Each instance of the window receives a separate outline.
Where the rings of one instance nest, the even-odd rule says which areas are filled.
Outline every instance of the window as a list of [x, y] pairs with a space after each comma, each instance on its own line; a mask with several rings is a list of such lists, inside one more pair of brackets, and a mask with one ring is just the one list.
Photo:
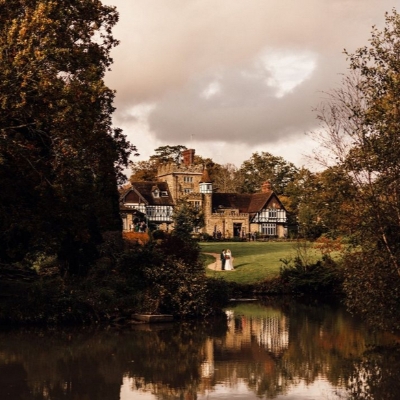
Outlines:
[[153, 192], [153, 196], [154, 198], [158, 198], [159, 197], [159, 193], [160, 193], [158, 189], [155, 189]]
[[263, 223], [261, 227], [262, 229], [262, 234], [270, 236], [276, 236], [276, 224], [267, 223]]
[[187, 194], [188, 194], [193, 192], [193, 189], [190, 189], [186, 188], [185, 190], [184, 188], [184, 193]]
[[153, 206], [148, 206], [146, 212], [147, 210], [147, 215], [150, 217], [152, 217], [156, 215], [156, 208]]
[[192, 183], [193, 181], [193, 177], [191, 176], [184, 176], [184, 182], [187, 183]]
[[268, 210], [269, 218], [271, 218], [276, 219], [277, 217], [277, 209], [273, 208], [274, 209], [270, 209]]
[[200, 209], [201, 207], [201, 202], [199, 201], [193, 201], [192, 204], [195, 209]]
[[166, 191], [162, 191], [161, 194], [162, 197], [168, 197], [168, 192]]

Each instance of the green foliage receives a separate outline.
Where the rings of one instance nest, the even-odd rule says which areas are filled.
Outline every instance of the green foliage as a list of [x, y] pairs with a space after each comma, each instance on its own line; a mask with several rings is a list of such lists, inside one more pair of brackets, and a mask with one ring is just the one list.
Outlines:
[[[195, 242], [191, 245], [186, 243], [176, 236], [169, 235], [166, 239], [150, 243], [124, 254], [120, 261], [119, 272], [124, 275], [127, 282], [127, 287], [133, 287], [140, 291], [142, 298], [137, 306], [143, 311], [151, 313], [170, 313], [178, 317], [185, 318], [209, 315], [219, 310], [226, 303], [224, 283], [217, 280], [209, 280], [204, 273], [204, 267], [198, 259], [198, 249], [194, 246]], [[219, 289], [218, 299], [214, 297]], [[216, 303], [221, 303], [218, 307]]]
[[213, 191], [221, 193], [238, 193], [242, 191], [241, 187], [242, 181], [239, 174], [238, 169], [235, 165], [230, 163], [222, 165], [215, 163], [211, 165], [207, 164], [207, 170], [211, 179], [213, 183]]
[[363, 316], [371, 325], [381, 328], [400, 330], [400, 278], [396, 269], [390, 261], [379, 249], [371, 249], [370, 251], [360, 252], [347, 255], [344, 260], [344, 288], [346, 296], [346, 304], [350, 310]]
[[295, 166], [295, 165], [286, 161], [281, 157], [277, 157], [265, 152], [261, 152], [261, 154], [255, 152], [250, 159], [246, 161], [244, 161], [238, 172], [242, 181], [241, 192], [246, 193], [255, 193], [260, 191], [262, 184], [266, 181], [270, 182], [275, 192], [279, 195], [285, 194], [287, 185], [295, 178], [299, 170]]
[[192, 233], [195, 228], [200, 228], [204, 226], [204, 217], [203, 213], [201, 209], [197, 208], [189, 202], [185, 200], [180, 200], [174, 208], [174, 212], [172, 217], [174, 222], [174, 229], [172, 233], [175, 236], [182, 238], [182, 240], [186, 240], [190, 241]]
[[117, 181], [122, 178], [122, 171], [133, 148], [119, 129], [112, 129], [111, 122], [114, 93], [104, 85], [103, 76], [112, 63], [110, 51], [117, 43], [110, 31], [119, 18], [115, 9], [90, 0], [57, 2], [41, 0], [33, 1], [8, 0], [0, 3], [0, 180], [2, 189], [0, 196], [0, 260], [10, 263], [24, 259], [27, 253], [38, 252], [57, 254], [70, 274], [85, 273], [98, 254], [96, 247], [102, 240], [103, 232], [121, 230], [118, 204]]
[[152, 232], [152, 236], [153, 240], [164, 239], [169, 234], [163, 230], [161, 230], [157, 229], [159, 230], [155, 230]]
[[329, 297], [333, 295], [338, 295], [341, 291], [341, 285], [342, 279], [340, 270], [334, 261], [329, 256], [324, 256], [323, 259], [308, 265], [304, 265], [300, 258], [296, 258], [293, 263], [289, 260], [282, 260], [283, 265], [280, 271], [280, 283], [288, 293], [306, 295], [311, 295], [319, 297]]
[[180, 145], [173, 146], [168, 145], [164, 146], [161, 146], [154, 150], [156, 154], [150, 157], [150, 162], [154, 161], [157, 164], [170, 162], [181, 163], [182, 154], [181, 156], [182, 151], [187, 149], [186, 146]]
[[293, 181], [289, 183], [286, 191], [287, 197], [284, 201], [287, 208], [292, 214], [297, 215], [298, 229], [300, 236], [311, 240], [319, 237], [323, 234], [328, 233], [332, 235], [351, 231], [349, 225], [353, 220], [353, 211], [352, 202], [356, 194], [356, 189], [352, 181], [343, 168], [337, 166], [328, 168], [321, 172], [315, 173], [302, 169]]
[[243, 285], [254, 284], [279, 276], [280, 263], [280, 259], [291, 256], [294, 251], [292, 242], [275, 242], [271, 241], [269, 242], [200, 242], [201, 251], [207, 253], [215, 253], [218, 258], [222, 248], [228, 248], [232, 251], [233, 259], [234, 271], [215, 271], [208, 268], [206, 274], [211, 277], [221, 277], [229, 282], [234, 282]]
[[394, 8], [392, 13], [385, 14], [386, 26], [381, 32], [374, 26], [369, 46], [361, 47], [353, 53], [345, 52], [349, 60], [352, 73], [344, 78], [341, 88], [332, 92], [328, 97], [328, 101], [320, 108], [318, 117], [324, 127], [323, 146], [330, 151], [343, 174], [347, 176], [344, 182], [351, 182], [352, 188], [346, 202], [346, 209], [340, 208], [336, 218], [340, 221], [339, 228], [343, 229], [357, 247], [358, 253], [345, 259], [344, 264], [347, 276], [345, 288], [348, 306], [363, 313], [370, 320], [379, 320], [383, 317], [390, 319], [390, 314], [396, 310], [398, 299], [397, 289], [400, 272], [400, 233], [399, 224], [400, 206], [399, 197], [400, 167], [399, 163], [400, 152], [398, 144], [400, 128], [400, 91], [399, 66], [400, 16]]
[[140, 161], [131, 163], [131, 169], [132, 173], [129, 179], [131, 183], [135, 182], [150, 181], [157, 181], [157, 169], [158, 165], [156, 161], [152, 160], [153, 161]]

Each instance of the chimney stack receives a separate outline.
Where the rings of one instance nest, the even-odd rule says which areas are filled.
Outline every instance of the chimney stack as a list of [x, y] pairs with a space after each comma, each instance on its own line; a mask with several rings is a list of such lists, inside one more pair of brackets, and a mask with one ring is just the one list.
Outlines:
[[187, 149], [183, 151], [182, 150], [183, 163], [188, 167], [192, 165], [194, 161], [195, 150], [193, 149]]
[[269, 181], [265, 181], [262, 185], [261, 190], [262, 193], [267, 193], [272, 191], [271, 183]]

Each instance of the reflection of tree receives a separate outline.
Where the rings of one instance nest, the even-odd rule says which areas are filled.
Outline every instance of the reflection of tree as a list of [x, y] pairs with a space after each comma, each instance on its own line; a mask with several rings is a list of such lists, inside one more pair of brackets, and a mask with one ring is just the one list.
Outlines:
[[[227, 324], [223, 323], [211, 325], [201, 323], [164, 325], [155, 327], [144, 325], [131, 331], [122, 331], [96, 332], [85, 330], [63, 332], [33, 331], [0, 335], [0, 370], [6, 374], [7, 380], [0, 380], [0, 393], [6, 393], [8, 382], [21, 381], [12, 393], [10, 399], [29, 398], [40, 400], [62, 398], [119, 400], [121, 385], [124, 377], [132, 382], [138, 388], [142, 387], [157, 394], [160, 398], [168, 394], [195, 394], [201, 387], [201, 364], [206, 358], [206, 338], [224, 336]], [[31, 397], [24, 397], [23, 393], [32, 393]]]
[[390, 346], [382, 348], [375, 348], [364, 353], [362, 359], [354, 360], [353, 369], [348, 384], [348, 390], [351, 399], [395, 400], [399, 399], [400, 395], [400, 382], [398, 372], [400, 369], [400, 350], [399, 346]]
[[[99, 335], [95, 333], [89, 333], [84, 330], [79, 332], [72, 330], [67, 332], [49, 332], [39, 331], [23, 332], [19, 331], [1, 335], [0, 340], [0, 364], [4, 368], [12, 360], [26, 375], [24, 380], [29, 388], [30, 397], [24, 397], [21, 391], [15, 398], [30, 398], [38, 400], [61, 398], [106, 398], [110, 400], [118, 400], [121, 381], [121, 366], [113, 355], [113, 350], [118, 344], [118, 337], [112, 334]], [[7, 376], [9, 380], [15, 376], [13, 371], [8, 371]], [[4, 386], [0, 386], [0, 393], [4, 393]]]
[[[49, 331], [14, 332], [0, 335], [0, 398], [7, 400], [22, 398], [45, 400], [62, 398], [119, 400], [121, 384], [131, 385], [132, 389], [151, 392], [160, 399], [183, 398], [196, 398], [197, 394], [213, 390], [217, 383], [232, 387], [243, 384], [260, 397], [271, 398], [287, 393], [298, 383], [310, 384], [322, 379], [335, 387], [346, 389], [351, 397], [380, 400], [398, 398], [393, 394], [400, 392], [400, 381], [397, 376], [400, 365], [400, 351], [397, 347], [388, 351], [385, 345], [393, 342], [394, 336], [371, 333], [362, 327], [345, 312], [321, 305], [317, 307], [302, 304], [276, 301], [263, 304], [238, 305], [230, 309], [230, 319], [205, 323], [198, 322], [155, 326], [144, 325], [121, 331], [93, 331], [84, 329], [59, 332]], [[381, 344], [382, 348], [370, 347]]]
[[18, 363], [11, 361], [5, 364], [0, 364], [0, 391], [2, 400], [28, 399], [29, 393], [29, 388], [26, 382], [26, 372], [22, 366]]

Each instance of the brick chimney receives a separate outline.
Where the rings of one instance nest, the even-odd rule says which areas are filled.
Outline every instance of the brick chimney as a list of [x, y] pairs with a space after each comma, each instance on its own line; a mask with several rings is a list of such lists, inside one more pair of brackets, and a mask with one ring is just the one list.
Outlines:
[[183, 162], [185, 166], [190, 166], [193, 164], [194, 160], [195, 150], [193, 149], [187, 149], [183, 151], [182, 152]]
[[272, 187], [270, 182], [269, 181], [265, 181], [262, 185], [261, 190], [262, 193], [267, 193], [272, 191]]

